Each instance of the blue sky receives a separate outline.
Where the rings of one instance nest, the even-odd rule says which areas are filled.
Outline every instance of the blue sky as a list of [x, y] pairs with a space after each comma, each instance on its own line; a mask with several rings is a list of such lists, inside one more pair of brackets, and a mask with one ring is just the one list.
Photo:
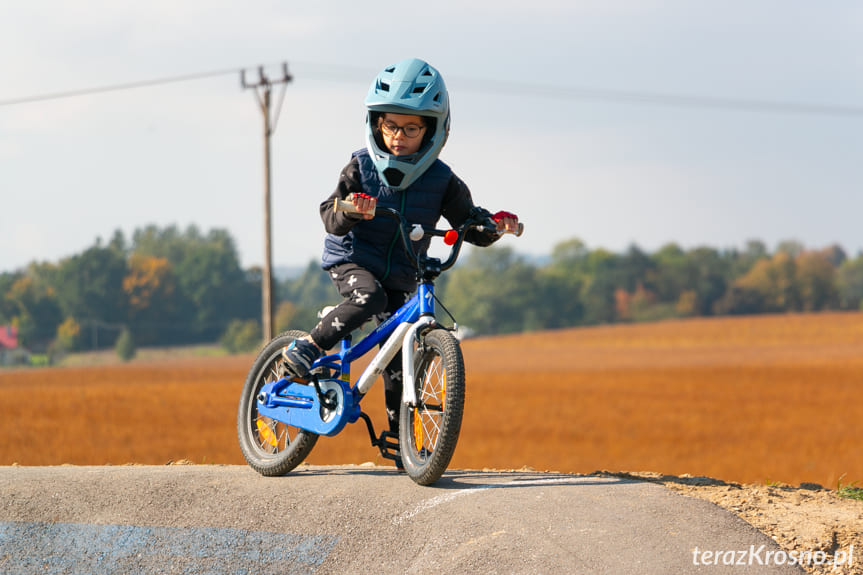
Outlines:
[[[126, 235], [149, 224], [227, 228], [234, 235], [244, 267], [263, 261], [263, 157], [261, 116], [251, 92], [241, 90], [238, 73], [135, 89], [17, 104], [9, 102], [39, 95], [265, 65], [272, 76], [286, 60], [293, 75], [273, 140], [274, 264], [299, 267], [319, 258], [324, 235], [316, 205], [330, 194], [351, 152], [363, 146], [363, 98], [374, 75], [385, 66], [407, 57], [423, 57], [442, 72], [452, 95], [452, 132], [441, 156], [469, 184], [478, 205], [517, 212], [528, 227], [524, 237], [504, 240], [524, 254], [549, 254], [556, 243], [578, 236], [591, 248], [626, 249], [632, 242], [649, 251], [673, 241], [683, 246], [742, 247], [748, 239], [760, 239], [771, 247], [792, 238], [813, 249], [837, 242], [853, 255], [863, 248], [863, 49], [863, 4], [845, 1], [617, 1], [449, 2], [399, 4], [337, 0], [317, 3], [154, 0], [132, 4], [95, 0], [34, 0], [5, 6], [0, 13], [0, 40], [4, 75], [0, 96], [0, 271], [11, 271], [34, 261], [54, 261], [82, 251], [120, 228]], [[732, 105], [740, 100], [817, 104], [837, 113], [795, 113], [782, 108]], [[682, 103], [669, 96], [692, 96]]]

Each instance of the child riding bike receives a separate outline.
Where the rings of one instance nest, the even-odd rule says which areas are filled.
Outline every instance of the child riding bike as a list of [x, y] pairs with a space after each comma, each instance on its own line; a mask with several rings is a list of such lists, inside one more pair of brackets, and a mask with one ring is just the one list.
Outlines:
[[[281, 352], [286, 365], [297, 378], [307, 378], [313, 362], [347, 335], [373, 317], [379, 324], [407, 301], [417, 286], [416, 270], [399, 244], [398, 223], [388, 218], [373, 218], [376, 206], [395, 208], [410, 222], [433, 228], [442, 216], [455, 228], [479, 213], [495, 220], [498, 230], [515, 231], [519, 225], [517, 215], [503, 211], [493, 214], [474, 205], [469, 189], [438, 156], [448, 137], [450, 124], [449, 98], [443, 79], [436, 69], [420, 59], [407, 59], [386, 68], [375, 78], [366, 98], [366, 148], [356, 152], [341, 173], [335, 192], [319, 206], [326, 233], [322, 263], [344, 300], [324, 316], [307, 337], [295, 340]], [[383, 374], [385, 401], [390, 432], [398, 434], [400, 401], [402, 394], [401, 353], [392, 360]], [[476, 245], [488, 246], [501, 237], [493, 230], [470, 230], [465, 240]], [[333, 198], [352, 202], [359, 213], [335, 212]], [[420, 255], [428, 248], [429, 238], [413, 243]]]

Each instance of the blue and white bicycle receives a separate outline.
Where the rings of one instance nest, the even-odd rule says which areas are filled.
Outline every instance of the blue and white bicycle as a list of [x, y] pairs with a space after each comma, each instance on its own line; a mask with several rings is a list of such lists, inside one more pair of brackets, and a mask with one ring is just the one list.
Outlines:
[[[468, 229], [495, 227], [495, 222], [486, 217], [474, 216], [456, 230], [427, 229], [408, 223], [398, 211], [379, 207], [375, 215], [397, 219], [404, 249], [417, 268], [419, 284], [417, 293], [394, 314], [353, 346], [350, 335], [342, 340], [339, 351], [316, 360], [308, 380], [295, 379], [282, 364], [281, 351], [294, 339], [307, 335], [303, 331], [291, 330], [276, 336], [260, 352], [247, 375], [239, 405], [237, 425], [240, 448], [249, 465], [264, 476], [282, 476], [299, 465], [309, 455], [320, 435], [335, 436], [347, 425], [361, 418], [365, 421], [373, 446], [378, 448], [382, 457], [400, 462], [411, 479], [424, 486], [438, 480], [447, 468], [454, 453], [459, 436], [465, 400], [465, 366], [458, 339], [435, 319], [434, 280], [455, 264]], [[398, 436], [386, 430], [376, 437], [371, 418], [360, 409], [360, 401], [400, 349], [404, 377]], [[442, 237], [451, 250], [446, 260], [415, 254], [412, 242], [429, 236]], [[350, 364], [381, 343], [380, 348], [353, 386], [350, 382]], [[355, 211], [352, 203], [336, 200], [336, 210]], [[520, 224], [515, 235], [521, 235], [524, 227]]]

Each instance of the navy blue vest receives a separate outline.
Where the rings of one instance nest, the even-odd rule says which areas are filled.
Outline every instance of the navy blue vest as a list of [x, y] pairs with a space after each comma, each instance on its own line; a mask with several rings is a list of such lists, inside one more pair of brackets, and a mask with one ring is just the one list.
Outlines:
[[[354, 263], [371, 271], [386, 288], [411, 291], [417, 286], [416, 270], [406, 256], [396, 221], [386, 217], [378, 217], [371, 220], [361, 220], [344, 237], [331, 234], [326, 235], [322, 265], [325, 270], [342, 263]], [[379, 175], [367, 150], [363, 149], [352, 155], [358, 160], [361, 183], [364, 192], [377, 198], [377, 206], [393, 208], [401, 212], [410, 223], [418, 223], [428, 227], [434, 227], [440, 218], [444, 197], [452, 175], [451, 169], [438, 159], [412, 184], [404, 190], [396, 191], [385, 185]], [[425, 254], [430, 239], [414, 242], [414, 251]]]

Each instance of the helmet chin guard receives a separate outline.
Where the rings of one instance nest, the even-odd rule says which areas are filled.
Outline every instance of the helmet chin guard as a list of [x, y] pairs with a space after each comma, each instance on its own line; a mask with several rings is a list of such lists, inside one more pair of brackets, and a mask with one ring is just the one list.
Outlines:
[[[405, 189], [420, 177], [438, 157], [448, 137], [450, 121], [449, 98], [443, 79], [437, 70], [424, 61], [414, 58], [404, 60], [384, 69], [373, 81], [365, 101], [367, 109], [366, 124], [367, 147], [376, 168], [386, 185], [395, 190]], [[376, 118], [386, 112], [422, 116], [427, 119], [429, 129], [418, 152], [404, 156], [396, 156], [386, 149], [378, 133]]]

